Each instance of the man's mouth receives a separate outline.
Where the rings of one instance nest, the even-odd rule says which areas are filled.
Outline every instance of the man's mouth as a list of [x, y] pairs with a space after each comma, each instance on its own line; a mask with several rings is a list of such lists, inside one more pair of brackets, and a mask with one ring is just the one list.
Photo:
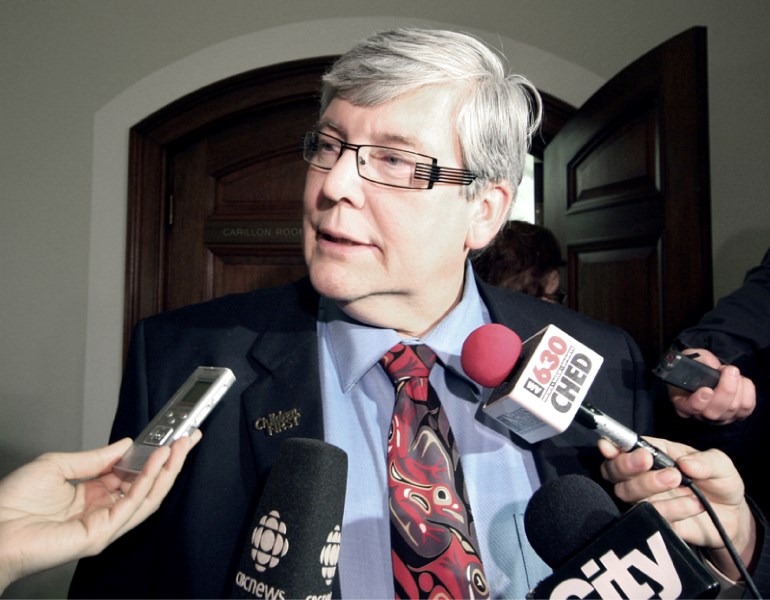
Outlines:
[[319, 237], [323, 240], [331, 242], [336, 244], [349, 245], [360, 245], [359, 243], [347, 238], [336, 236], [328, 233], [320, 232]]
[[317, 238], [319, 242], [324, 243], [332, 244], [339, 247], [370, 247], [373, 245], [365, 241], [356, 239], [349, 237], [342, 233], [337, 231], [333, 231], [326, 229], [317, 229]]

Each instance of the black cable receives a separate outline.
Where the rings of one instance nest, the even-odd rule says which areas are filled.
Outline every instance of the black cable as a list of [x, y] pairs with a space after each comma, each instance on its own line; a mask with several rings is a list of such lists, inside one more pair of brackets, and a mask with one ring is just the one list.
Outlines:
[[718, 518], [713, 508], [708, 500], [705, 496], [692, 481], [689, 477], [683, 477], [683, 485], [689, 487], [700, 501], [708, 514], [721, 537], [736, 566], [741, 574], [748, 588], [756, 599], [762, 598], [753, 580]]
[[632, 448], [624, 447], [615, 440], [605, 437], [620, 449], [626, 451], [637, 448], [644, 448], [653, 455], [653, 469], [658, 469], [670, 467], [676, 468], [682, 476], [681, 485], [690, 488], [701, 503], [712, 521], [731, 557], [751, 593], [758, 599], [762, 598], [753, 580], [718, 518], [712, 506], [703, 493], [699, 490], [690, 477], [681, 472], [675, 460], [656, 447], [630, 430], [631, 435], [637, 436]]

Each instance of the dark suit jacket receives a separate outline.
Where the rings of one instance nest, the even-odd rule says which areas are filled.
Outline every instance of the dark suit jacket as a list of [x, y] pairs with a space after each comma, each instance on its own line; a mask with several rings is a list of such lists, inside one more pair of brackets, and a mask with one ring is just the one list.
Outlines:
[[[136, 435], [197, 365], [230, 366], [238, 380], [203, 426], [204, 440], [194, 450], [168, 497], [156, 514], [103, 552], [100, 556], [80, 561], [70, 589], [71, 597], [222, 597], [227, 594], [257, 501], [281, 442], [290, 437], [323, 438], [316, 324], [318, 297], [306, 278], [292, 285], [221, 298], [150, 318], [137, 325], [132, 340], [111, 439]], [[549, 324], [554, 324], [606, 357], [587, 400], [641, 433], [649, 432], [652, 422], [652, 402], [643, 384], [644, 366], [635, 343], [623, 332], [558, 306], [514, 292], [478, 284], [494, 320], [505, 324], [525, 339]], [[563, 434], [535, 445], [534, 456], [543, 481], [568, 473], [584, 473], [598, 480], [599, 456], [593, 436], [575, 426]], [[267, 428], [256, 428], [267, 417], [294, 410], [300, 415], [296, 426], [270, 435]]]
[[658, 414], [658, 429], [662, 436], [680, 440], [697, 448], [719, 448], [730, 456], [743, 477], [747, 491], [766, 515], [770, 513], [770, 489], [767, 484], [765, 465], [761, 458], [767, 454], [767, 436], [770, 429], [770, 250], [768, 248], [760, 264], [748, 271], [741, 286], [718, 301], [714, 308], [702, 316], [698, 323], [680, 333], [678, 338], [690, 347], [709, 349], [724, 362], [737, 366], [743, 375], [751, 379], [756, 387], [756, 408], [748, 418], [728, 425], [717, 425], [704, 421], [680, 418], [668, 402]]

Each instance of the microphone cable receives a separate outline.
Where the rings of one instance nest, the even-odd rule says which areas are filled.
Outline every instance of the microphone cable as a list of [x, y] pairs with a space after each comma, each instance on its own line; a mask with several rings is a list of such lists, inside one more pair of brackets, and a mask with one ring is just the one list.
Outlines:
[[757, 588], [743, 561], [736, 550], [731, 540], [724, 529], [710, 502], [690, 478], [682, 473], [682, 484], [689, 488], [701, 502], [723, 541], [732, 559], [752, 594], [754, 598], [761, 599], [762, 597]]
[[616, 421], [589, 403], [585, 402], [579, 407], [574, 419], [582, 425], [610, 442], [622, 451], [627, 452], [639, 448], [643, 448], [653, 456], [653, 469], [659, 469], [669, 467], [674, 467], [680, 472], [682, 479], [681, 485], [689, 488], [701, 502], [712, 521], [732, 559], [752, 594], [758, 599], [762, 598], [753, 580], [718, 518], [708, 499], [694, 483], [690, 477], [684, 474], [673, 459], [657, 447], [650, 443], [635, 432]]
[[[682, 478], [681, 485], [689, 488], [700, 501], [718, 532], [736, 567], [744, 579], [747, 587], [756, 599], [761, 599], [762, 597], [746, 567], [726, 532], [710, 502], [689, 476], [683, 473], [674, 460], [657, 447], [638, 436], [634, 444], [634, 448], [643, 447], [653, 455], [653, 470], [668, 467], [673, 467], [679, 470]], [[629, 450], [628, 446], [624, 448], [618, 444], [616, 440], [605, 438], [623, 450]], [[589, 405], [589, 408], [599, 413], [601, 412]]]

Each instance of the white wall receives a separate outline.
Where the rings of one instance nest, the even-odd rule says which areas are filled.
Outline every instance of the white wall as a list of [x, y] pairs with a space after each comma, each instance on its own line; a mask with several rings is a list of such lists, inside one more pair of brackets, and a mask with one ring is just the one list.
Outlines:
[[[650, 48], [692, 25], [708, 26], [712, 198], [715, 290], [717, 297], [731, 291], [770, 244], [770, 206], [763, 192], [770, 187], [766, 140], [770, 76], [765, 64], [770, 46], [763, 24], [769, 22], [770, 3], [758, 1], [684, 0], [675, 3], [658, 0], [474, 0], [392, 0], [386, 4], [369, 0], [340, 0], [336, 2], [227, 0], [3, 0], [0, 4], [0, 250], [0, 376], [0, 475], [48, 449], [72, 450], [104, 443], [114, 409], [119, 375], [124, 264], [127, 131], [131, 125], [182, 94], [235, 73], [284, 60], [343, 51], [356, 39], [393, 24], [432, 24], [473, 31], [505, 51], [514, 69], [528, 75], [539, 87], [578, 106], [607, 78]], [[44, 597], [65, 595], [69, 566], [25, 580], [7, 591], [6, 596]]]

